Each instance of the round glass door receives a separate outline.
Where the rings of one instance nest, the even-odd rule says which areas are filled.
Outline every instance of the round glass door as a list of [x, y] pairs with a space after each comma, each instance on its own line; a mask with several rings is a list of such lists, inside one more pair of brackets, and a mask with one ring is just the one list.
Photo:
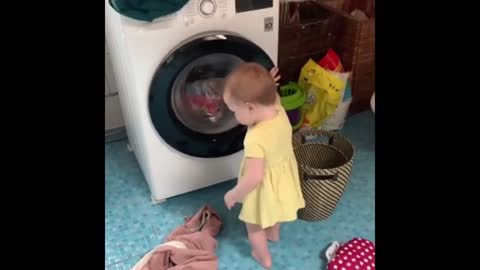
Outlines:
[[240, 125], [235, 119], [234, 114], [229, 111], [223, 100], [223, 89], [225, 77], [237, 66], [243, 62], [257, 62], [269, 69], [273, 67], [273, 63], [266, 53], [256, 45], [244, 39], [235, 36], [223, 35], [213, 35], [197, 39], [188, 43], [172, 53], [157, 69], [151, 83], [149, 99], [149, 110], [152, 122], [156, 130], [165, 142], [182, 153], [197, 157], [220, 157], [232, 154], [243, 149], [243, 139], [247, 128]]
[[235, 55], [219, 53], [215, 53], [200, 57], [193, 61], [182, 70], [174, 83], [172, 91], [172, 107], [176, 116], [186, 127], [191, 129], [196, 132], [204, 134], [218, 134], [226, 132], [234, 128], [239, 124], [235, 119], [234, 114], [228, 110], [223, 101], [222, 94], [223, 96], [224, 79], [236, 66], [244, 61]]

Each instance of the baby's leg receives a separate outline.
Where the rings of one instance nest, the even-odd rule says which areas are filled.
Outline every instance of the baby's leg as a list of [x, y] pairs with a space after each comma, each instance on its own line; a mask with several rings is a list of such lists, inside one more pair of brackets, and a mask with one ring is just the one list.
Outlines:
[[270, 269], [272, 265], [272, 261], [267, 242], [266, 231], [262, 229], [257, 225], [251, 224], [246, 223], [247, 230], [248, 234], [248, 237], [252, 247], [252, 255], [256, 261], [262, 265], [265, 269]]
[[278, 242], [280, 239], [280, 223], [276, 223], [275, 225], [266, 229], [267, 239], [270, 241], [274, 242]]

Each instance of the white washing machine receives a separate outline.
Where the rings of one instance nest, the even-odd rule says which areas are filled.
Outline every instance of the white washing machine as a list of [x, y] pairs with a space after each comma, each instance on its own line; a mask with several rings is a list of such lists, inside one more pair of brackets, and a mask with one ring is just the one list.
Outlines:
[[139, 22], [122, 16], [112, 9], [106, 0], [106, 36], [118, 85], [121, 104], [130, 144], [140, 165], [152, 194], [152, 199], [158, 202], [173, 196], [188, 192], [237, 177], [242, 156], [243, 142], [246, 128], [238, 124], [221, 100], [222, 80], [240, 62], [257, 62], [269, 69], [277, 64], [279, 1], [273, 0], [190, 0], [178, 13], [149, 22]]

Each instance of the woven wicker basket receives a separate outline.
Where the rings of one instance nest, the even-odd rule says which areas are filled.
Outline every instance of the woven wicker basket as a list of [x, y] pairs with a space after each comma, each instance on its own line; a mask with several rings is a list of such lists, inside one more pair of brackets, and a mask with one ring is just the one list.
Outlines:
[[[280, 9], [279, 42], [278, 65], [282, 73], [281, 83], [283, 84], [289, 81], [297, 81], [302, 67], [311, 58], [316, 61], [322, 58], [329, 48], [333, 48], [339, 55], [346, 71], [352, 72], [351, 80], [353, 101], [350, 112], [354, 113], [369, 109], [369, 100], [375, 89], [375, 0], [347, 0], [337, 1], [317, 0], [315, 1], [293, 2], [281, 2]], [[370, 19], [362, 21], [356, 19], [349, 13], [358, 8], [365, 12]]]
[[305, 1], [303, 2], [280, 2], [280, 9], [279, 40], [278, 65], [282, 73], [281, 84], [285, 84], [291, 81], [298, 81], [301, 69], [310, 58], [319, 59], [324, 56], [327, 50], [332, 47], [335, 40], [333, 33], [336, 29], [334, 12], [326, 9], [321, 5], [315, 1]]
[[[310, 221], [318, 221], [326, 219], [333, 213], [344, 192], [349, 180], [354, 158], [354, 147], [347, 139], [336, 132], [313, 129], [305, 129], [294, 134], [293, 139], [293, 145], [298, 164], [302, 191], [305, 201], [305, 208], [298, 211], [298, 217], [303, 220]], [[327, 139], [327, 142], [321, 142], [322, 139]]]
[[[345, 0], [341, 9], [333, 8], [320, 1], [319, 4], [329, 11], [336, 15], [336, 29], [334, 34], [336, 37], [333, 47], [336, 52], [340, 55], [345, 70], [352, 72], [351, 80], [353, 100], [350, 112], [355, 113], [369, 109], [369, 100], [375, 89], [375, 0]], [[369, 18], [368, 20], [360, 21], [349, 14], [356, 9], [362, 10]]]

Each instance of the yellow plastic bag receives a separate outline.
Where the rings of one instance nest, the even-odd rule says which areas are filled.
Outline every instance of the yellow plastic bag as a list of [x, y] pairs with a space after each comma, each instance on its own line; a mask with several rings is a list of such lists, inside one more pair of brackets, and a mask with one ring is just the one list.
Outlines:
[[326, 70], [310, 59], [302, 68], [299, 80], [299, 85], [308, 92], [307, 97], [307, 101], [304, 107], [305, 111], [304, 125], [311, 127], [319, 127], [325, 119], [332, 115], [341, 101], [346, 82], [336, 76], [334, 72]]

